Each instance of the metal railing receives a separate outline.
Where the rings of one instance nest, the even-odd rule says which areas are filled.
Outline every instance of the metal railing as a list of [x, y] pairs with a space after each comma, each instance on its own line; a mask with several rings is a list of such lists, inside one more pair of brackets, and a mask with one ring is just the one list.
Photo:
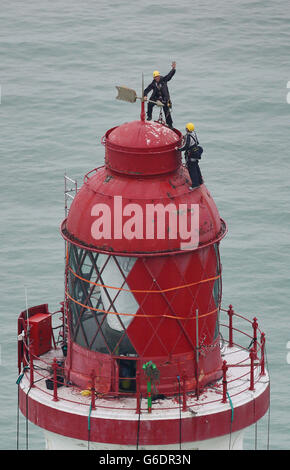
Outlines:
[[78, 192], [77, 181], [72, 179], [66, 175], [64, 175], [64, 198], [65, 214], [65, 218], [67, 218], [69, 210], [69, 201], [72, 201], [77, 193]]
[[[239, 362], [232, 364], [224, 360], [220, 371], [223, 383], [219, 387], [205, 385], [204, 390], [213, 388], [220, 398], [212, 400], [202, 400], [202, 404], [219, 403], [228, 403], [228, 385], [249, 376], [249, 385], [230, 394], [232, 398], [246, 391], [255, 391], [255, 385], [261, 377], [266, 375], [265, 368], [265, 334], [259, 329], [256, 316], [252, 321], [239, 314], [235, 313], [231, 304], [227, 310], [221, 308], [221, 312], [227, 312], [228, 324], [220, 324], [221, 327], [228, 331], [228, 339], [223, 339], [228, 348], [237, 348], [248, 352], [247, 356]], [[85, 406], [90, 406], [95, 410], [97, 398], [130, 397], [135, 399], [135, 407], [129, 406], [125, 408], [140, 413], [141, 409], [141, 401], [144, 397], [148, 398], [148, 394], [142, 395], [140, 388], [140, 373], [137, 369], [136, 377], [119, 377], [119, 381], [126, 380], [135, 381], [134, 392], [111, 391], [103, 394], [97, 391], [96, 383], [101, 381], [103, 377], [93, 371], [91, 377], [91, 385], [87, 391], [91, 398], [86, 403], [82, 400], [74, 400], [70, 398], [59, 395], [58, 390], [59, 386], [64, 386], [80, 393], [83, 391], [77, 386], [65, 381], [65, 373], [62, 363], [54, 357], [52, 362], [48, 362], [42, 357], [36, 357], [32, 352], [24, 334], [23, 340], [24, 348], [23, 359], [24, 373], [29, 381], [30, 387], [38, 388], [44, 393], [50, 395], [53, 401], [63, 400]], [[200, 404], [199, 398], [202, 397], [202, 389], [200, 394], [196, 395], [196, 388], [189, 391], [186, 387], [186, 376], [177, 377], [177, 391], [170, 393], [166, 393], [166, 398], [175, 398], [178, 405], [167, 407], [162, 405], [162, 410], [174, 409], [191, 410], [191, 408]], [[234, 326], [234, 316], [248, 323], [251, 329], [251, 334]], [[234, 343], [234, 334], [244, 335], [250, 342], [248, 348]], [[40, 380], [35, 381], [35, 372], [42, 380], [49, 380], [52, 387], [51, 393], [38, 385]], [[243, 366], [243, 374], [229, 380], [229, 369]], [[121, 407], [111, 406], [108, 400], [107, 404], [98, 402], [98, 408], [124, 410], [124, 403]], [[60, 342], [53, 339], [54, 349], [59, 349]], [[63, 313], [63, 308], [52, 314]], [[191, 399], [193, 395], [197, 398], [193, 404]], [[162, 379], [172, 379], [172, 377], [166, 377], [162, 375]], [[24, 319], [22, 324], [25, 331]], [[187, 404], [191, 400], [190, 406]]]

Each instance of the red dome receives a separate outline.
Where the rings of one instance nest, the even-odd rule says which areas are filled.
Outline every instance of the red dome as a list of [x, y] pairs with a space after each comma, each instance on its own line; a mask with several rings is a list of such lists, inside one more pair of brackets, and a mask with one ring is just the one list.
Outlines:
[[142, 149], [142, 151], [147, 148], [151, 152], [153, 148], [168, 147], [168, 145], [173, 144], [176, 146], [180, 138], [180, 134], [179, 131], [173, 130], [155, 121], [143, 121], [137, 120], [132, 122], [122, 124], [122, 125], [109, 130], [106, 135], [106, 139], [111, 143], [121, 147], [130, 147], [136, 149]]
[[[225, 225], [221, 220], [215, 203], [208, 190], [204, 184], [192, 192], [188, 190], [189, 183], [187, 171], [182, 165], [176, 172], [158, 177], [137, 179], [123, 175], [116, 175], [105, 167], [99, 168], [91, 178], [85, 178], [85, 183], [76, 196], [71, 206], [67, 220], [62, 225], [63, 236], [70, 241], [97, 250], [119, 253], [130, 253], [137, 256], [141, 253], [151, 255], [155, 253], [177, 252], [181, 251], [181, 244], [186, 241], [177, 226], [176, 236], [173, 235], [173, 223], [180, 223], [181, 212], [185, 209], [187, 213], [187, 227], [192, 227], [191, 210], [192, 205], [198, 205], [199, 211], [198, 230], [199, 246], [202, 247], [223, 237], [225, 233]], [[154, 213], [154, 237], [147, 236], [145, 231], [149, 211], [159, 207], [166, 208], [173, 208], [172, 219], [167, 212], [164, 219], [164, 232], [159, 237], [157, 232], [158, 214]], [[104, 231], [101, 239], [96, 239], [94, 232], [94, 223], [100, 221], [102, 208], [107, 209], [110, 219], [108, 223], [109, 231], [106, 236], [105, 227], [100, 227], [100, 232]], [[139, 233], [137, 226], [131, 228], [132, 237], [118, 236], [134, 216], [134, 209], [136, 221], [139, 226]], [[127, 214], [123, 215], [127, 208]]]

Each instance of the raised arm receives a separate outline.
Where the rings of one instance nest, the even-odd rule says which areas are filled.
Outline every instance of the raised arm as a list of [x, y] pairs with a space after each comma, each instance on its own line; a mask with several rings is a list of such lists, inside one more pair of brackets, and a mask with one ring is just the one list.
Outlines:
[[176, 71], [176, 62], [172, 62], [172, 68], [170, 72], [166, 75], [163, 78], [163, 80], [167, 82], [167, 81], [171, 80], [171, 79], [174, 75]]

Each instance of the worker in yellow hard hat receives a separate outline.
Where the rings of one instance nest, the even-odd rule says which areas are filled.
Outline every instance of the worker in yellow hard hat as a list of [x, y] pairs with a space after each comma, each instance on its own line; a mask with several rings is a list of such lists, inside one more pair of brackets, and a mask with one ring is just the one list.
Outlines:
[[186, 164], [191, 180], [191, 185], [188, 189], [192, 190], [197, 187], [198, 187], [203, 183], [203, 179], [201, 173], [198, 162], [201, 158], [203, 152], [203, 148], [199, 144], [199, 142], [195, 130], [195, 125], [191, 122], [186, 123], [186, 133], [184, 136], [184, 145], [176, 150], [181, 151], [185, 151], [185, 156]]
[[170, 110], [172, 106], [171, 104], [169, 91], [168, 88], [167, 83], [174, 75], [176, 71], [176, 62], [172, 62], [172, 67], [170, 72], [166, 76], [161, 76], [159, 71], [155, 70], [153, 73], [153, 80], [144, 91], [144, 100], [147, 100], [147, 96], [150, 91], [153, 91], [147, 106], [147, 120], [152, 120], [152, 111], [156, 101], [161, 101], [163, 105], [163, 108], [167, 125], [171, 128], [173, 128], [173, 124]]

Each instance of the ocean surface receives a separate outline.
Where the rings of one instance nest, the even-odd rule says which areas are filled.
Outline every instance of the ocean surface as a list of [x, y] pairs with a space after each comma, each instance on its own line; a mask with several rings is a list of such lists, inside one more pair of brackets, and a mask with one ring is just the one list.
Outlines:
[[[187, 121], [194, 122], [204, 152], [201, 167], [205, 182], [216, 202], [221, 216], [228, 224], [228, 233], [221, 245], [223, 272], [223, 306], [233, 305], [236, 311], [250, 318], [257, 316], [260, 328], [266, 333], [266, 351], [271, 380], [271, 411], [245, 434], [245, 449], [266, 449], [268, 444], [271, 450], [290, 449], [290, 304], [289, 300], [290, 284], [290, 208], [289, 203], [290, 151], [290, 5], [288, 0], [265, 1], [159, 0], [128, 1], [83, 0], [19, 1], [1, 2], [0, 19], [0, 79], [1, 93], [0, 116], [0, 221], [1, 233], [0, 256], [0, 303], [1, 307], [0, 350], [1, 395], [0, 406], [0, 449], [16, 449], [17, 427], [17, 317], [26, 306], [26, 292], [28, 305], [48, 303], [51, 310], [56, 310], [63, 299], [64, 244], [58, 229], [64, 216], [64, 173], [82, 183], [84, 174], [103, 163], [105, 153], [100, 139], [109, 128], [140, 117], [140, 103], [127, 103], [116, 100], [116, 85], [125, 85], [141, 93], [141, 81], [143, 72], [146, 86], [152, 79], [152, 71], [156, 69], [165, 74], [169, 72], [172, 61], [176, 61], [176, 74], [169, 84], [174, 125], [183, 132]], [[29, 449], [44, 449], [42, 432], [29, 423]], [[20, 415], [19, 430], [19, 448], [26, 448], [26, 422]]]

